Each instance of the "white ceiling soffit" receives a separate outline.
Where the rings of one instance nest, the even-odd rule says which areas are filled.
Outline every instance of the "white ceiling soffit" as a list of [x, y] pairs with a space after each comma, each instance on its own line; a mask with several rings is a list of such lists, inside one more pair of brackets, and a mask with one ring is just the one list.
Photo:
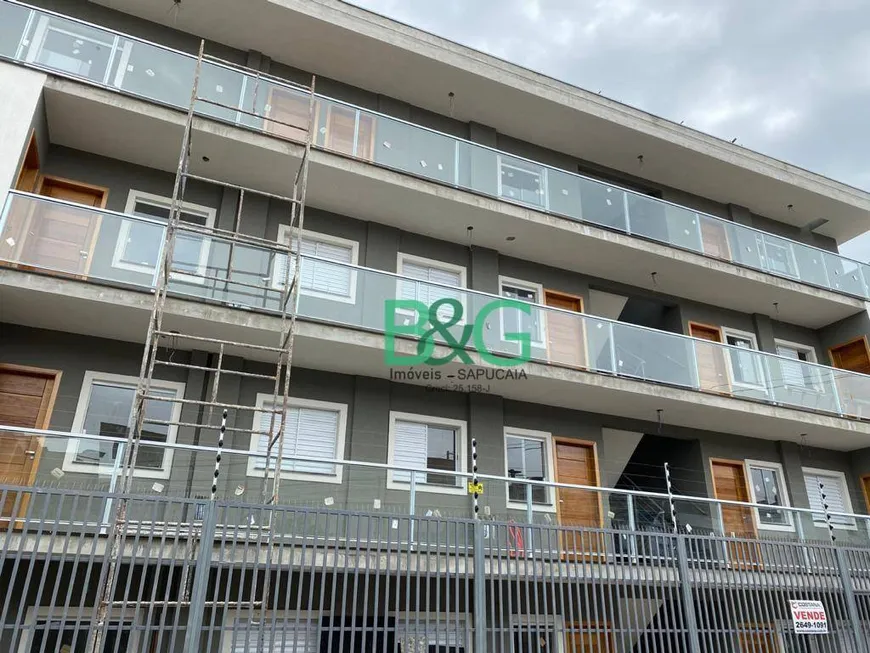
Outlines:
[[[499, 132], [712, 200], [745, 206], [754, 212], [801, 228], [824, 219], [828, 221], [815, 231], [842, 242], [868, 230], [869, 193], [760, 154], [375, 14], [337, 0], [183, 0], [177, 9], [174, 0], [90, 0], [103, 5], [240, 49], [256, 49], [283, 63], [440, 113], [449, 113], [448, 93], [455, 93], [454, 117], [463, 121], [474, 121], [496, 128]], [[644, 155], [642, 169], [636, 157]]]

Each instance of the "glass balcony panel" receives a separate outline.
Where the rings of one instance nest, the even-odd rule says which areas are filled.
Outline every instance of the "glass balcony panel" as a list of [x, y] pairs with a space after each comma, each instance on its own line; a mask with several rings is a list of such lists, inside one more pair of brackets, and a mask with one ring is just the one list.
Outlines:
[[583, 220], [581, 189], [584, 181], [581, 177], [550, 167], [547, 172], [547, 186], [548, 208], [550, 212], [577, 220]]
[[833, 254], [822, 252], [817, 250], [816, 255], [824, 258], [828, 273], [831, 288], [836, 291], [862, 297], [867, 296], [861, 273], [861, 264], [856, 261], [843, 258]]
[[650, 197], [635, 193], [628, 193], [628, 208], [631, 233], [694, 251], [702, 251], [701, 238], [697, 213], [684, 208], [662, 202]]
[[738, 250], [740, 246], [738, 231], [732, 223], [703, 215], [699, 215], [701, 251], [707, 256], [728, 261], [735, 261], [740, 254]]
[[749, 348], [733, 346], [723, 347], [722, 357], [728, 384], [726, 393], [738, 398], [765, 401], [770, 401], [769, 392], [770, 384], [764, 363], [767, 355]]
[[626, 192], [616, 187], [596, 182], [579, 177], [582, 219], [586, 221], [624, 232], [628, 232], [628, 226], [626, 210]]
[[509, 201], [530, 205], [536, 208], [542, 209], [546, 208], [546, 197], [547, 169], [543, 166], [502, 154], [498, 158], [498, 164], [499, 196]]
[[228, 122], [236, 123], [241, 121], [241, 114], [236, 110], [241, 107], [244, 99], [243, 94], [246, 76], [239, 71], [204, 61], [201, 71], [199, 85], [197, 91], [198, 96], [205, 99], [197, 102], [195, 109], [198, 114], [204, 115]]
[[[242, 107], [247, 113], [239, 114], [238, 120], [241, 125], [294, 141], [300, 142], [305, 141], [308, 129], [310, 106], [310, 94], [294, 88], [250, 75], [245, 75], [242, 87]], [[315, 103], [314, 112], [314, 120], [316, 124], [320, 104]], [[311, 137], [316, 139], [317, 128]]]
[[[782, 357], [768, 356], [765, 361], [770, 375], [771, 400], [781, 404], [811, 410], [837, 412], [837, 393], [841, 388], [835, 387], [831, 368], [805, 363], [801, 361]], [[845, 378], [847, 386], [851, 385], [852, 378], [859, 375], [850, 374]]]
[[776, 275], [796, 279], [798, 278], [798, 273], [796, 261], [794, 253], [794, 242], [769, 234], [762, 234], [763, 242], [763, 263], [764, 269]]
[[684, 387], [694, 387], [691, 340], [677, 335], [660, 332], [620, 323], [613, 323], [615, 345], [616, 373], [623, 376]]
[[728, 223], [729, 251], [733, 261], [742, 265], [758, 270], [765, 270], [764, 263], [764, 245], [761, 232], [755, 230], [736, 223]]
[[114, 58], [117, 54], [116, 35], [109, 31], [93, 27], [52, 15], [36, 13], [18, 53], [26, 63], [30, 63], [56, 71], [102, 84], [109, 83], [109, 75]]
[[[360, 111], [360, 122], [356, 142], [351, 132], [349, 143], [357, 143], [357, 155], [382, 165], [418, 176], [450, 184], [456, 183], [457, 142], [451, 137], [382, 116], [375, 117]], [[330, 103], [326, 108], [326, 124], [318, 129], [326, 139], [323, 147], [340, 151], [340, 142], [337, 136], [339, 122], [347, 119], [345, 114], [349, 109], [344, 105]]]
[[180, 108], [187, 108], [190, 104], [193, 81], [195, 76], [196, 60], [162, 48], [134, 40], [124, 40], [120, 46], [119, 65], [117, 73], [111, 81], [112, 85], [126, 92], [161, 103]]
[[18, 55], [19, 48], [22, 44], [22, 40], [29, 21], [35, 12], [22, 6], [3, 2], [0, 6], [0, 56], [14, 58]]
[[[817, 371], [822, 378], [829, 376], [840, 400], [840, 411], [847, 416], [865, 419], [870, 418], [870, 375], [865, 375], [834, 369], [828, 370], [821, 368]], [[830, 371], [829, 375], [824, 374]]]
[[830, 289], [829, 270], [826, 266], [827, 261], [824, 252], [814, 248], [795, 243], [793, 249], [798, 275], [801, 281], [821, 287]]
[[860, 265], [865, 291], [864, 296], [870, 299], [870, 264], [862, 264]]
[[498, 167], [499, 155], [496, 151], [464, 141], [457, 141], [457, 176], [456, 183], [458, 187], [474, 191], [494, 197], [498, 195], [499, 184]]

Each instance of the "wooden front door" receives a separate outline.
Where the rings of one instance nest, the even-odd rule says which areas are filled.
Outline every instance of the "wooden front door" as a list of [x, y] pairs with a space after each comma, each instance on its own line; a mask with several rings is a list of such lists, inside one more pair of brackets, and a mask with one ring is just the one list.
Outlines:
[[611, 653], [614, 649], [613, 635], [610, 631], [610, 624], [584, 624], [580, 625], [574, 624], [575, 631], [567, 634], [566, 649], [567, 653]]
[[[706, 391], [726, 394], [730, 392], [730, 385], [727, 372], [727, 364], [725, 358], [725, 349], [717, 346], [696, 342], [695, 346], [700, 388]], [[722, 337], [721, 330], [717, 327], [698, 323], [689, 322], [689, 335], [695, 338], [716, 343], [722, 343]]]
[[[591, 486], [599, 486], [599, 478], [596, 451], [594, 443], [564, 438], [554, 438], [556, 481], [560, 483]], [[564, 527], [579, 527], [602, 528], [602, 513], [600, 493], [594, 491], [565, 488], [559, 488], [557, 492], [557, 509], [559, 524]], [[600, 534], [577, 531], [565, 531], [562, 540], [562, 551], [568, 553], [593, 553], [603, 550], [603, 542]]]
[[[16, 259], [21, 266], [47, 269], [52, 271], [81, 276], [87, 275], [93, 256], [101, 219], [101, 214], [73, 207], [45, 202], [38, 205], [32, 203], [22, 217], [24, 224], [19, 253]], [[43, 177], [39, 184], [39, 194], [84, 206], [104, 208], [107, 197], [107, 189], [53, 177]]]
[[35, 132], [32, 132], [30, 138], [27, 151], [15, 186], [15, 190], [31, 193], [36, 191], [38, 182], [40, 163], [38, 150]]
[[[846, 374], [834, 374], [842, 411], [848, 415], [861, 418], [870, 418], [870, 379]], [[830, 348], [829, 353], [833, 367], [837, 368], [870, 375], [870, 347], [867, 336], [861, 336], [848, 342]]]
[[[547, 311], [546, 318], [546, 324], [548, 355], [549, 362], [556, 364], [574, 367], [585, 368], [587, 363], [585, 333], [583, 317], [574, 316], [557, 311]], [[582, 298], [562, 293], [545, 290], [545, 305], [577, 313], [583, 313]]]
[[740, 649], [741, 653], [777, 653], [783, 650], [779, 643], [777, 634], [774, 628], [771, 624], [752, 624], [741, 626], [749, 630], [745, 632], [740, 632], [738, 636], [740, 643]]
[[700, 216], [700, 228], [704, 253], [709, 256], [731, 261], [731, 252], [724, 224], [718, 221]]
[[[310, 97], [303, 93], [281, 88], [274, 87], [270, 89], [265, 114], [265, 131], [295, 141], [305, 141], [309, 126]], [[311, 129], [316, 132], [316, 119], [319, 103], [315, 100], [314, 113], [314, 125]], [[311, 134], [314, 142], [315, 134]]]
[[[41, 429], [48, 428], [61, 374], [57, 371], [11, 365], [0, 364], [0, 425]], [[27, 437], [19, 433], [4, 432], [0, 426], [0, 484], [24, 486], [32, 485], [38, 466], [41, 453], [41, 438], [35, 435]], [[23, 495], [19, 498], [17, 493], [8, 493], [0, 508], [0, 521], [24, 514], [30, 495]]]
[[[715, 498], [730, 501], [749, 502], [750, 498], [744, 464], [740, 461], [711, 459], [711, 466]], [[757, 538], [757, 532], [751, 508], [727, 505], [722, 505], [722, 514], [723, 526], [726, 537]], [[742, 567], [757, 564], [759, 560], [759, 552], [756, 545], [743, 542], [733, 542], [728, 545], [732, 564]]]
[[870, 475], [864, 475], [861, 479], [862, 483], [862, 487], [864, 494], [865, 502], [867, 506], [868, 510], [870, 510]]

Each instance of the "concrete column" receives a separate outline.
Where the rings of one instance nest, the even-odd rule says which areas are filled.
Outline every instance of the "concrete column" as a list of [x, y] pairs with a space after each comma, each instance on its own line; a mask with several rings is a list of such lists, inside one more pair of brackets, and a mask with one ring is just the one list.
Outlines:
[[4, 98], [0, 106], [0, 200], [4, 199], [6, 189], [14, 187], [21, 162], [26, 151], [31, 131], [42, 122], [41, 113], [42, 91], [47, 75], [0, 61], [0, 97]]
[[224, 186], [221, 190], [221, 196], [216, 218], [216, 226], [221, 229], [230, 230], [234, 229], [234, 223], [238, 204], [239, 192], [233, 189]]
[[397, 261], [400, 239], [400, 233], [398, 229], [370, 221], [367, 225], [367, 239], [365, 251], [365, 259], [364, 266], [384, 270], [391, 272], [397, 272]]
[[[777, 445], [780, 461], [783, 467], [785, 485], [791, 501], [791, 505], [795, 507], [806, 508], [810, 507], [803, 475], [800, 448], [796, 443], [778, 440]], [[810, 523], [809, 519], [805, 521], [805, 525]]]
[[470, 254], [470, 277], [468, 281], [469, 287], [480, 291], [495, 294], [499, 294], [498, 282], [499, 268], [498, 252], [492, 249], [477, 247], [472, 247]]
[[771, 318], [766, 315], [756, 313], [752, 315], [754, 330], [758, 340], [759, 350], [771, 353], [776, 353], [776, 348]]
[[[470, 472], [472, 463], [470, 456], [472, 438], [477, 439], [478, 467], [479, 473], [505, 476], [504, 425], [503, 400], [501, 396], [471, 392], [468, 396], [469, 407], [468, 434], [468, 468]], [[479, 501], [481, 517], [487, 517], [487, 513], [495, 515], [504, 514], [506, 507], [506, 488], [498, 481], [484, 481], [484, 492]], [[471, 505], [471, 498], [469, 494], [469, 509]]]
[[247, 54], [246, 66], [254, 70], [258, 70], [267, 73], [270, 71], [271, 58], [256, 50], [250, 50]]
[[[342, 454], [348, 459], [367, 462], [388, 463], [388, 453], [389, 415], [391, 391], [390, 382], [384, 379], [355, 377], [354, 394], [347, 431], [345, 450]], [[387, 476], [385, 471], [355, 467], [349, 467], [344, 470], [344, 490], [347, 494], [346, 502], [351, 502], [355, 505], [375, 509], [376, 501], [384, 501], [385, 497]], [[407, 502], [406, 493], [397, 493], [395, 501]], [[337, 487], [334, 492], [340, 493]]]
[[748, 208], [733, 204], [729, 204], [728, 209], [729, 215], [732, 221], [736, 223], [751, 227], [753, 224], [751, 213]]
[[469, 139], [473, 142], [488, 146], [488, 147], [497, 148], [497, 131], [493, 128], [474, 122], [469, 122]]

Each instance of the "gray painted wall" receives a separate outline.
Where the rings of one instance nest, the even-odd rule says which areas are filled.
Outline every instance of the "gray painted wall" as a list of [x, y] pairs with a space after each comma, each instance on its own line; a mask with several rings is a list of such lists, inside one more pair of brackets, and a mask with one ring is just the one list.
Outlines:
[[[480, 473], [505, 475], [504, 427], [545, 431], [555, 436], [594, 442], [601, 449], [604, 428], [654, 434], [686, 441], [685, 455], [674, 460], [674, 483], [685, 492], [713, 496], [708, 458], [748, 459], [781, 463], [784, 468], [792, 506], [809, 507], [800, 466], [815, 467], [844, 472], [848, 481], [854, 511], [866, 511], [858, 477], [870, 472], [870, 457], [736, 436], [508, 400], [493, 395], [444, 392], [382, 380], [295, 368], [291, 380], [292, 397], [333, 402], [347, 406], [347, 426], [344, 450], [339, 454], [352, 460], [387, 463], [390, 410], [467, 421], [468, 439], [477, 438]], [[50, 428], [63, 431], [71, 429], [86, 369], [136, 377], [142, 352], [139, 345], [0, 323], [0, 362], [62, 370], [62, 378]], [[386, 471], [360, 468], [344, 470], [343, 485], [286, 480], [282, 485], [282, 502], [301, 505], [324, 505], [399, 513], [408, 510], [409, 492], [386, 489]], [[209, 496], [214, 462], [212, 453], [176, 452], [170, 478], [159, 480], [161, 495]], [[247, 475], [247, 457], [227, 452], [223, 458], [219, 495], [256, 502], [262, 494], [262, 479]], [[59, 480], [50, 471], [61, 467], [65, 448], [60, 442], [46, 445], [36, 482], [106, 489], [108, 479], [89, 474], [68, 472]], [[253, 406], [258, 392], [271, 394], [271, 384], [266, 380], [224, 375], [218, 400]], [[417, 512], [437, 511], [443, 516], [469, 516], [470, 498], [466, 495], [433, 494], [422, 487], [417, 496]], [[187, 399], [203, 399], [209, 395], [211, 380], [197, 371], [163, 370], [156, 378], [185, 382]], [[483, 515], [501, 519], [514, 514], [506, 509], [506, 488], [500, 483], [488, 480], [481, 502]], [[251, 428], [253, 413], [230, 411], [226, 449], [249, 450], [250, 435], [231, 430]], [[182, 428], [178, 431], [177, 442], [215, 446], [218, 430]], [[226, 361], [228, 368], [267, 374], [271, 367], [238, 359]], [[208, 354], [200, 352], [175, 352], [172, 360], [208, 364]], [[618, 476], [624, 463], [600, 458], [599, 467], [609, 477]], [[137, 479], [134, 490], [146, 493], [158, 491], [152, 479]], [[822, 538], [826, 535], [807, 521], [804, 526], [808, 536]], [[841, 539], [864, 537], [863, 531], [843, 531]], [[188, 406], [181, 419], [193, 421], [195, 408]], [[690, 520], [693, 511], [680, 506], [681, 519]], [[604, 501], [604, 515], [619, 507]], [[553, 519], [553, 514], [539, 513], [536, 519]], [[470, 470], [470, 450], [463, 452]], [[710, 522], [696, 517], [696, 527]], [[215, 413], [212, 423], [217, 427], [220, 417]], [[699, 480], [706, 478], [706, 491]]]
[[[641, 178], [641, 169], [630, 171], [615, 171], [584, 160], [519, 140], [504, 134], [496, 134], [486, 126], [463, 123], [447, 116], [450, 111], [449, 102], [445, 101], [442, 113], [433, 112], [325, 77], [318, 77], [318, 90], [323, 94], [459, 137], [469, 139], [572, 172], [579, 172], [598, 179], [628, 185], [660, 196], [664, 199], [728, 219], [731, 213], [727, 205], [653, 183]], [[85, 20], [184, 51], [196, 53], [200, 40], [195, 36], [133, 17], [108, 8], [90, 3], [70, 3], [63, 0], [34, 0], [33, 5], [81, 18]], [[271, 59], [256, 52], [244, 52], [218, 43], [208, 42], [205, 50], [210, 54], [297, 82], [305, 82], [311, 73]], [[747, 215], [741, 222], [780, 235], [836, 252], [836, 243], [831, 239], [756, 215]]]

